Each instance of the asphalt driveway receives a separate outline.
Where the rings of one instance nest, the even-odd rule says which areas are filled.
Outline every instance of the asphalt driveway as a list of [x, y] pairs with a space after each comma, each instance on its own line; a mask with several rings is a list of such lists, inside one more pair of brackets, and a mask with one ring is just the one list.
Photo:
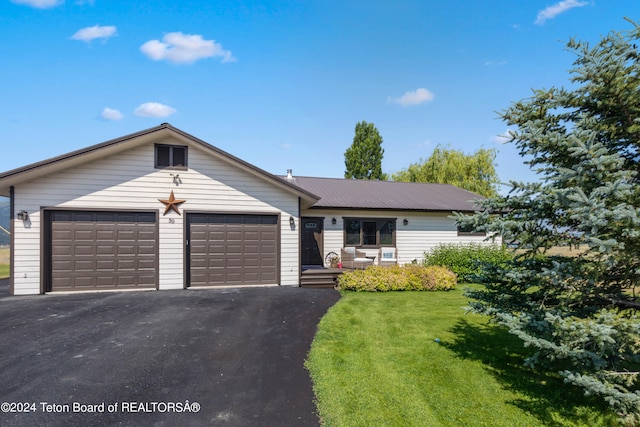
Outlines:
[[199, 425], [262, 426], [318, 426], [310, 379], [303, 365], [320, 318], [340, 297], [334, 289], [264, 288], [132, 292], [9, 297], [7, 280], [0, 280], [0, 426], [64, 425], [129, 425], [184, 426]]

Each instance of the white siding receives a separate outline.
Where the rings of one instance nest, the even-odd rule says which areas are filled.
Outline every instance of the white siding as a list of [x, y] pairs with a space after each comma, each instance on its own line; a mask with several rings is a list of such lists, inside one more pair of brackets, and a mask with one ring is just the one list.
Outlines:
[[[281, 285], [299, 285], [298, 230], [290, 228], [289, 217], [294, 216], [297, 225], [298, 197], [194, 146], [189, 146], [188, 157], [189, 170], [180, 171], [158, 170], [154, 168], [154, 144], [149, 144], [39, 179], [15, 186], [15, 210], [28, 210], [30, 222], [15, 221], [14, 294], [32, 294], [40, 292], [41, 208], [61, 207], [83, 209], [147, 210], [159, 212], [159, 289], [181, 289], [184, 284], [184, 212], [232, 212], [281, 214]], [[167, 199], [173, 189], [176, 199], [187, 200], [180, 206], [181, 216], [172, 211], [163, 217], [164, 205], [157, 199]], [[176, 183], [170, 173], [179, 174], [180, 181]], [[164, 140], [156, 142], [183, 144], [184, 143]]]
[[[302, 216], [317, 217], [324, 217], [324, 255], [332, 251], [340, 255], [340, 250], [344, 245], [344, 223], [343, 218], [348, 217], [377, 218], [396, 218], [396, 244], [400, 264], [410, 263], [414, 260], [424, 260], [424, 253], [429, 251], [441, 243], [476, 243], [493, 244], [483, 236], [458, 236], [457, 228], [453, 219], [449, 218], [450, 214], [446, 213], [430, 213], [395, 211], [363, 211], [341, 210], [311, 210], [302, 211]], [[368, 255], [377, 255], [377, 249], [365, 249]], [[403, 219], [408, 219], [408, 225], [403, 225]], [[336, 218], [336, 224], [332, 225], [332, 218]]]

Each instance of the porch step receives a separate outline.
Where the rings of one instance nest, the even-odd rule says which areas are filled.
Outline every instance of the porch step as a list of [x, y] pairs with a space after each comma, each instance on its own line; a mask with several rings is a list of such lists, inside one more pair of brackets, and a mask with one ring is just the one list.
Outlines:
[[336, 269], [311, 269], [302, 271], [301, 280], [301, 287], [312, 288], [334, 288], [337, 284], [337, 278], [342, 274], [342, 270]]

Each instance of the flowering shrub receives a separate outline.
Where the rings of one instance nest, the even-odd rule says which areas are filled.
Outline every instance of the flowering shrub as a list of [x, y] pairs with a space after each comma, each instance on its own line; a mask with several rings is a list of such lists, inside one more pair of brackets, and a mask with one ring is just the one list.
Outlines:
[[402, 266], [394, 266], [388, 267], [372, 266], [362, 270], [354, 270], [343, 273], [338, 280], [338, 288], [344, 290], [376, 292], [374, 291], [426, 291], [449, 290], [454, 289], [457, 283], [456, 275], [446, 268], [438, 266], [424, 266], [412, 264]]

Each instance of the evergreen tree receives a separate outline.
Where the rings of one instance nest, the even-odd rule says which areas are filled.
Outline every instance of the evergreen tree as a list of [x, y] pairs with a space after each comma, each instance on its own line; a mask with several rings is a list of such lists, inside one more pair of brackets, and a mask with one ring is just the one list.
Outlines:
[[363, 121], [356, 124], [355, 130], [355, 134], [352, 145], [345, 151], [345, 178], [376, 180], [385, 179], [385, 175], [382, 172], [382, 161], [384, 149], [381, 147], [383, 140], [374, 124]]
[[494, 163], [497, 152], [493, 149], [480, 149], [476, 152], [468, 155], [458, 150], [437, 146], [429, 158], [409, 165], [408, 168], [392, 175], [392, 180], [397, 181], [451, 184], [486, 197], [496, 196], [499, 181]]
[[[470, 217], [457, 215], [461, 224], [504, 236], [505, 240], [516, 242], [523, 251], [507, 268], [486, 267], [479, 280], [487, 286], [482, 290], [468, 291], [472, 310], [490, 315], [534, 350], [526, 362], [530, 367], [554, 370], [568, 383], [583, 388], [586, 394], [602, 396], [628, 425], [640, 425], [640, 205], [640, 69], [638, 44], [640, 28], [634, 24], [634, 29], [625, 33], [612, 32], [595, 45], [573, 40], [568, 41], [568, 50], [576, 54], [570, 87], [534, 91], [533, 96], [514, 104], [503, 113], [504, 121], [518, 130], [511, 133], [512, 142], [540, 175], [540, 183], [513, 182], [510, 194], [485, 200], [481, 211]], [[557, 245], [579, 248], [579, 256], [546, 256], [544, 252]]]

